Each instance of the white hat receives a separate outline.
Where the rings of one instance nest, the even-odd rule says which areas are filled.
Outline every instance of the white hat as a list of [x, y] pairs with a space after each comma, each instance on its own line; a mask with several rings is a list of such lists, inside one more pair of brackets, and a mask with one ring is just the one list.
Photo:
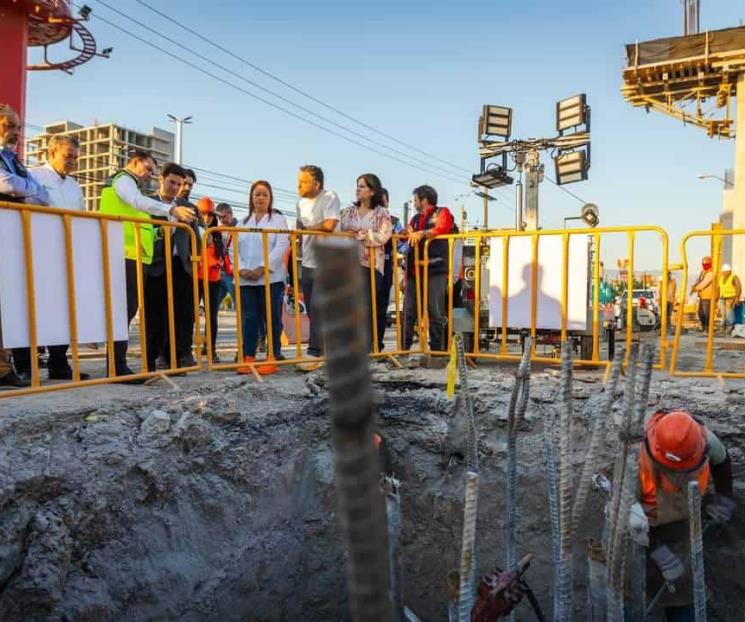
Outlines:
[[721, 271], [725, 272], [726, 271], [731, 271], [732, 269], [731, 265], [727, 263], [726, 263], [722, 265], [721, 270]]

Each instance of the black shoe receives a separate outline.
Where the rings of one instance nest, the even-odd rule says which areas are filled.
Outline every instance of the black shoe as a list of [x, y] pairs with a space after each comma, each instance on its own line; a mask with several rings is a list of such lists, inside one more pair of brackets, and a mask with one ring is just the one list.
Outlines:
[[30, 381], [28, 378], [24, 378], [18, 375], [15, 371], [12, 370], [0, 378], [0, 387], [26, 388], [30, 386]]
[[[51, 380], [73, 380], [73, 372], [72, 368], [68, 366], [67, 368], [57, 369], [48, 369], [48, 378]], [[90, 374], [82, 372], [79, 372], [80, 380], [86, 380], [90, 378]]]
[[[132, 376], [136, 373], [128, 367], [124, 367], [116, 370], [116, 377], [128, 376]], [[134, 379], [120, 381], [123, 384], [143, 384], [146, 380], [142, 378], [132, 378]]]
[[177, 364], [178, 368], [189, 367], [197, 366], [197, 362], [191, 354], [185, 356], [178, 359]]

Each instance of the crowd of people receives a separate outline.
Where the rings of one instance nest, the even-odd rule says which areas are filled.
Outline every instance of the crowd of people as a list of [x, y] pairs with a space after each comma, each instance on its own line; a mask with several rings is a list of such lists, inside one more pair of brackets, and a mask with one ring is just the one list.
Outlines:
[[[205, 273], [209, 300], [207, 323], [213, 360], [217, 360], [218, 311], [227, 296], [241, 306], [243, 345], [238, 373], [276, 373], [280, 359], [284, 296], [291, 278], [289, 227], [285, 216], [275, 209], [271, 183], [260, 179], [250, 186], [247, 216], [238, 222], [230, 205], [203, 197], [194, 203], [190, 197], [198, 176], [193, 170], [169, 161], [160, 167], [151, 153], [137, 149], [130, 154], [124, 168], [111, 176], [101, 191], [99, 212], [106, 215], [142, 219], [146, 222], [123, 221], [127, 322], [144, 315], [146, 359], [144, 372], [173, 367], [186, 368], [195, 366], [193, 337], [197, 304], [205, 302]], [[320, 320], [314, 309], [314, 285], [317, 271], [316, 246], [324, 235], [340, 231], [354, 238], [359, 246], [359, 262], [369, 316], [369, 350], [384, 349], [386, 314], [399, 266], [394, 265], [393, 234], [404, 266], [404, 347], [409, 350], [415, 337], [417, 317], [416, 280], [414, 276], [415, 248], [423, 259], [425, 242], [435, 236], [458, 232], [450, 209], [438, 205], [437, 191], [426, 184], [413, 189], [415, 215], [405, 227], [389, 210], [389, 195], [378, 176], [367, 172], [357, 178], [356, 200], [343, 209], [337, 193], [326, 188], [323, 170], [314, 164], [299, 168], [297, 182], [298, 196], [295, 228], [301, 233], [300, 289], [310, 325], [304, 370], [314, 369], [323, 353]], [[22, 125], [17, 113], [7, 105], [0, 105], [0, 200], [84, 211], [83, 192], [73, 176], [81, 149], [76, 137], [57, 133], [49, 139], [46, 164], [27, 169], [15, 153]], [[445, 347], [449, 243], [433, 239], [429, 246], [427, 307], [431, 350], [438, 351]], [[2, 334], [0, 326], [0, 386], [25, 387], [31, 382], [31, 348], [2, 349]], [[72, 379], [73, 375], [67, 356], [68, 345], [50, 345], [48, 371], [49, 379]], [[127, 362], [128, 340], [120, 340], [107, 355], [107, 366], [118, 377], [135, 375]], [[199, 301], [194, 301], [193, 266], [198, 266]], [[144, 189], [157, 174], [158, 190], [149, 196]], [[142, 267], [143, 307], [138, 294], [138, 262]], [[238, 228], [238, 232], [214, 231], [205, 236], [207, 229], [220, 226]], [[233, 243], [237, 244], [239, 265], [233, 266]], [[256, 356], [259, 349], [267, 350], [266, 359], [257, 363]], [[240, 291], [235, 293], [235, 269], [239, 275]], [[267, 318], [267, 292], [271, 311]], [[376, 313], [373, 319], [373, 295]]]

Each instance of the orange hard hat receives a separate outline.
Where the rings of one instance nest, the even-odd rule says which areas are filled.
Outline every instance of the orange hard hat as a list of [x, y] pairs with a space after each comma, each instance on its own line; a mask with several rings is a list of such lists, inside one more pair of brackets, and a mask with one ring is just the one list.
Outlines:
[[704, 462], [707, 456], [707, 434], [705, 426], [692, 417], [689, 413], [679, 410], [665, 412], [661, 411], [655, 414], [647, 424], [645, 442], [647, 450], [652, 458], [661, 466], [670, 470], [687, 472], [698, 469]]
[[201, 197], [197, 202], [197, 208], [200, 213], [215, 213], [215, 205], [212, 199], [208, 197]]

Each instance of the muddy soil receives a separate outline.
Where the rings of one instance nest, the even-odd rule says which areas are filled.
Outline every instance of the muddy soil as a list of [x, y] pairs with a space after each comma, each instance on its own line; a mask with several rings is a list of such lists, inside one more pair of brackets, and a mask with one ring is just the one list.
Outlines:
[[[164, 388], [114, 388], [103, 391], [0, 401], [0, 621], [182, 620], [187, 621], [347, 620], [343, 552], [338, 534], [333, 481], [333, 459], [322, 372], [307, 377], [286, 371], [262, 384], [226, 376], [189, 378], [184, 391], [168, 393]], [[447, 619], [446, 574], [458, 566], [465, 473], [463, 424], [444, 394], [444, 371], [388, 369], [375, 366], [380, 429], [386, 440], [385, 459], [402, 484], [402, 559], [405, 602], [423, 621]], [[519, 439], [519, 550], [537, 555], [527, 577], [546, 613], [550, 615], [553, 571], [542, 446], [543, 420], [556, 406], [558, 380], [551, 372], [534, 371], [530, 406]], [[481, 471], [477, 547], [480, 574], [503, 562], [506, 409], [513, 381], [511, 368], [488, 367], [470, 373], [478, 426]], [[653, 381], [649, 407], [684, 405], [705, 418], [729, 448], [739, 472], [745, 464], [745, 385], [660, 378]], [[745, 514], [741, 504], [732, 523], [706, 535], [710, 620], [740, 620], [745, 589]], [[585, 455], [589, 422], [597, 413], [602, 387], [599, 374], [582, 371], [575, 382], [574, 458], [579, 469]], [[576, 542], [575, 619], [583, 619], [585, 598], [584, 541], [599, 535], [602, 524], [601, 498], [593, 493]], [[603, 471], [610, 476], [617, 432], [611, 426], [603, 447]], [[520, 605], [517, 620], [535, 620], [527, 605]], [[741, 478], [736, 484], [740, 499], [745, 491]]]

